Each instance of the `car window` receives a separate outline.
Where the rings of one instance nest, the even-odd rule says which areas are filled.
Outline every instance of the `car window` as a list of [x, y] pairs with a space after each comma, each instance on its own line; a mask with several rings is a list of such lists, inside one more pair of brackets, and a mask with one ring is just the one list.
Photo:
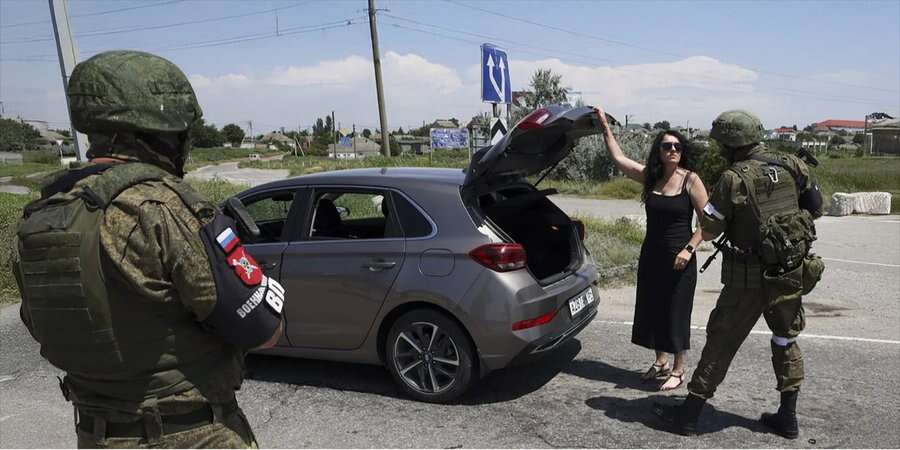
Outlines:
[[337, 191], [317, 190], [314, 203], [315, 209], [312, 215], [312, 223], [310, 227], [310, 238], [314, 240], [349, 239], [378, 239], [400, 237], [399, 228], [389, 214], [390, 209], [385, 192], [378, 190], [365, 190], [355, 191], [343, 189]]
[[392, 196], [397, 214], [402, 227], [404, 236], [408, 238], [423, 237], [430, 235], [433, 231], [432, 225], [419, 209], [416, 208], [407, 198], [395, 192]]
[[282, 241], [283, 231], [294, 197], [292, 192], [276, 192], [249, 199], [245, 203], [246, 209], [260, 230], [260, 237], [254, 241], [257, 243], [278, 242]]

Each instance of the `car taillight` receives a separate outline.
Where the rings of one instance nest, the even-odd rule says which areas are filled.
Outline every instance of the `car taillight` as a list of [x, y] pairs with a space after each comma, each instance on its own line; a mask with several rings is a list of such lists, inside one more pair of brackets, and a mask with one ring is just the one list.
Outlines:
[[586, 238], [586, 233], [587, 233], [585, 224], [581, 221], [577, 220], [574, 220], [573, 223], [577, 229], [581, 241], [584, 241]]
[[551, 114], [549, 110], [545, 108], [541, 108], [534, 111], [520, 121], [516, 126], [516, 128], [524, 130], [538, 129], [543, 127], [543, 123], [549, 118]]
[[512, 330], [515, 331], [530, 328], [548, 323], [553, 320], [556, 314], [556, 311], [551, 311], [551, 312], [532, 319], [529, 319], [517, 322], [512, 325]]
[[521, 244], [513, 243], [493, 243], [483, 245], [472, 250], [469, 254], [472, 259], [486, 267], [499, 272], [503, 272], [515, 270], [525, 267], [527, 259], [525, 249]]

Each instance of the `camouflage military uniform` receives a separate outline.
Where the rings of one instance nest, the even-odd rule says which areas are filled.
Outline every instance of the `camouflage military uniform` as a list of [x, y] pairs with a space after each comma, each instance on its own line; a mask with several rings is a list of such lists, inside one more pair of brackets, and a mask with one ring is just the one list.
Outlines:
[[[735, 354], [761, 315], [772, 332], [772, 361], [776, 379], [776, 386], [779, 391], [798, 390], [804, 377], [802, 354], [795, 340], [805, 327], [804, 311], [800, 300], [779, 303], [771, 306], [774, 300], [772, 293], [764, 288], [761, 266], [757, 255], [726, 251], [723, 257], [721, 280], [724, 287], [707, 323], [707, 341], [688, 387], [692, 394], [708, 399], [714, 395], [716, 388], [722, 381]], [[701, 216], [701, 226], [705, 232], [714, 235], [724, 233], [733, 247], [750, 249], [759, 231], [748, 200], [747, 188], [738, 175], [731, 171], [726, 171], [712, 190], [707, 209], [716, 213]], [[790, 161], [807, 181], [805, 190], [815, 188], [807, 166], [792, 155]], [[764, 153], [759, 147], [747, 153], [748, 158]]]
[[[231, 234], [230, 220], [181, 180], [184, 159], [190, 147], [189, 128], [202, 114], [186, 76], [170, 62], [146, 53], [119, 51], [99, 54], [76, 67], [68, 88], [75, 128], [88, 133], [92, 146], [88, 154], [94, 164], [61, 173], [42, 189], [42, 198], [28, 205], [18, 228], [15, 273], [22, 296], [21, 318], [40, 345], [42, 355], [67, 373], [61, 384], [64, 396], [74, 404], [78, 447], [256, 448], [255, 437], [234, 396], [243, 379], [243, 353], [277, 337], [281, 326], [280, 307], [267, 309], [269, 291], [279, 284], [258, 273], [241, 279], [240, 268], [225, 262], [238, 254], [252, 261], [235, 238], [227, 248], [215, 238], [223, 230]], [[257, 293], [257, 301], [237, 318], [235, 306], [245, 305], [250, 293]]]
[[674, 431], [686, 435], [696, 434], [698, 419], [707, 400], [712, 397], [725, 376], [733, 357], [759, 318], [763, 316], [772, 333], [771, 348], [777, 390], [781, 392], [781, 406], [776, 414], [763, 414], [760, 421], [784, 437], [797, 439], [799, 432], [796, 417], [796, 402], [804, 375], [802, 354], [795, 340], [806, 326], [801, 296], [816, 284], [824, 267], [820, 260], [808, 254], [810, 243], [816, 238], [812, 220], [821, 215], [821, 196], [805, 164], [798, 157], [767, 153], [759, 144], [763, 136], [763, 126], [757, 117], [745, 111], [726, 111], [713, 122], [711, 135], [723, 148], [723, 154], [733, 164], [718, 180], [703, 211], [701, 222], [704, 238], [708, 240], [724, 233], [730, 247], [723, 249], [722, 283], [724, 287], [710, 316], [707, 327], [707, 339], [697, 367], [688, 386], [689, 396], [678, 406], [654, 404], [654, 413], [675, 427]]

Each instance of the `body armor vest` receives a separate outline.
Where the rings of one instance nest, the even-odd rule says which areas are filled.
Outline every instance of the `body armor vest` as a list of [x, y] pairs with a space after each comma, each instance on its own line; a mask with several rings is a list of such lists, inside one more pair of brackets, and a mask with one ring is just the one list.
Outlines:
[[111, 261], [102, 255], [100, 228], [107, 206], [123, 191], [142, 182], [161, 181], [178, 195], [198, 219], [207, 219], [213, 215], [214, 207], [181, 181], [155, 166], [139, 163], [116, 164], [105, 169], [91, 166], [83, 170], [101, 174], [62, 192], [42, 192], [46, 195], [27, 206], [17, 231], [18, 260], [15, 269], [23, 299], [23, 307], [28, 309], [30, 330], [41, 345], [41, 354], [54, 365], [67, 372], [66, 383], [77, 404], [82, 394], [109, 398], [116, 410], [137, 410], [149, 398], [158, 398], [198, 387], [211, 402], [229, 402], [241, 380], [242, 356], [238, 350], [201, 328], [190, 311], [177, 298], [167, 302], [149, 301], [134, 291]]

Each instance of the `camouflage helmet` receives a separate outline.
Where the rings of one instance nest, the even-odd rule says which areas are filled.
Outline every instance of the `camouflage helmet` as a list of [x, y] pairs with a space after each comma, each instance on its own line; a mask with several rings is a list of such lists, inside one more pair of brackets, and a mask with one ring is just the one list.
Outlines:
[[150, 133], [180, 133], [188, 131], [193, 123], [201, 118], [202, 112], [191, 85], [183, 72], [170, 61], [151, 54], [137, 51], [108, 51], [96, 55], [78, 64], [74, 69], [69, 81], [67, 94], [69, 98], [72, 122], [75, 129], [85, 133], [103, 133], [127, 131]]
[[732, 110], [721, 113], [713, 122], [710, 137], [728, 147], [737, 148], [761, 142], [763, 138], [764, 130], [760, 120], [753, 114], [743, 110]]

